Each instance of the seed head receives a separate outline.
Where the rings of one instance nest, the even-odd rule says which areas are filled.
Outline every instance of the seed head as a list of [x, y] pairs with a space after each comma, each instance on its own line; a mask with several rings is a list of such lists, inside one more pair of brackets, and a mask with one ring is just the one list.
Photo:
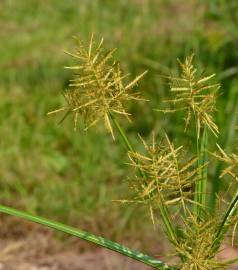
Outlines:
[[183, 235], [180, 239], [179, 243], [175, 248], [180, 257], [182, 257], [184, 261], [180, 268], [183, 270], [211, 270], [226, 269], [227, 263], [218, 261], [215, 257], [216, 253], [212, 248], [212, 246], [216, 232], [218, 224], [218, 220], [214, 217], [210, 217], [198, 222], [196, 217], [192, 214], [187, 207], [187, 213], [186, 218], [183, 219], [184, 225], [181, 234]]
[[209, 84], [209, 81], [216, 75], [214, 74], [204, 77], [198, 74], [197, 69], [193, 67], [192, 61], [193, 63], [194, 54], [186, 58], [184, 62], [178, 61], [180, 69], [180, 73], [179, 77], [169, 76], [170, 89], [175, 98], [165, 101], [166, 102], [171, 103], [174, 107], [173, 109], [163, 110], [164, 112], [185, 111], [186, 114], [185, 119], [185, 131], [189, 125], [191, 121], [192, 115], [194, 116], [196, 125], [197, 132], [197, 136], [200, 137], [200, 131], [202, 127], [207, 126], [216, 136], [219, 132], [218, 128], [213, 119], [212, 114], [215, 109], [216, 96], [217, 91], [221, 86], [218, 84]]
[[76, 128], [78, 120], [78, 116], [82, 117], [86, 125], [86, 129], [95, 124], [102, 118], [107, 129], [113, 136], [113, 130], [110, 121], [110, 113], [119, 114], [124, 116], [129, 120], [129, 113], [127, 113], [124, 107], [126, 102], [133, 99], [138, 101], [139, 97], [135, 94], [131, 94], [130, 91], [144, 75], [146, 72], [140, 75], [127, 85], [124, 85], [124, 80], [127, 75], [122, 75], [120, 64], [113, 59], [114, 49], [106, 52], [103, 48], [103, 38], [97, 45], [92, 34], [89, 45], [85, 46], [81, 40], [77, 38], [77, 43], [78, 45], [74, 53], [66, 52], [78, 62], [75, 65], [66, 67], [74, 72], [68, 88], [64, 90], [63, 95], [67, 103], [65, 107], [50, 112], [47, 114], [59, 113], [57, 112], [66, 111], [63, 120], [69, 115], [73, 113], [74, 123], [74, 127]]
[[152, 143], [148, 145], [141, 137], [147, 154], [141, 154], [137, 152], [129, 152], [129, 158], [133, 167], [140, 170], [143, 175], [138, 175], [133, 179], [131, 181], [133, 188], [136, 192], [137, 200], [149, 204], [150, 207], [157, 208], [158, 204], [163, 203], [170, 205], [180, 205], [185, 209], [185, 202], [187, 203], [191, 202], [192, 188], [197, 178], [198, 172], [198, 168], [194, 168], [197, 161], [196, 157], [186, 162], [182, 162], [182, 147], [175, 148], [169, 139], [167, 135], [165, 135], [165, 139], [159, 144], [155, 143], [154, 134]]

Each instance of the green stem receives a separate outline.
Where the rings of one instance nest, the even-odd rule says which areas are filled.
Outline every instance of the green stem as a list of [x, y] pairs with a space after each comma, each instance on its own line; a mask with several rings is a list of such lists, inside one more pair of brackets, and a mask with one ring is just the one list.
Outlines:
[[[122, 140], [122, 141], [126, 147], [127, 151], [134, 152], [135, 152], [134, 148], [133, 147], [125, 133], [120, 125], [116, 119], [113, 113], [109, 111], [109, 113], [113, 123], [118, 131], [120, 136]], [[138, 167], [138, 170], [141, 176], [145, 178], [145, 175], [143, 171]]]
[[[196, 181], [195, 184], [194, 203], [195, 201], [194, 208], [194, 213], [197, 218], [198, 216], [198, 212], [199, 212], [198, 208], [200, 207], [198, 207], [199, 199], [199, 192], [198, 194], [200, 184], [199, 182], [201, 181]], [[199, 144], [199, 139], [197, 135], [196, 145], [197, 149], [198, 165], [199, 166], [200, 153]]]
[[172, 225], [172, 224], [167, 207], [161, 202], [159, 206], [160, 211], [163, 222], [166, 229], [166, 230], [168, 237], [172, 243], [177, 244], [177, 237]]
[[201, 158], [200, 165], [202, 166], [201, 171], [201, 198], [200, 196], [202, 207], [206, 208], [206, 199], [207, 181], [207, 177], [208, 171], [207, 164], [206, 164], [208, 159], [207, 154], [208, 137], [207, 134], [207, 129], [205, 126], [204, 131], [201, 147]]
[[130, 250], [130, 249], [115, 242], [106, 239], [81, 230], [79, 230], [69, 226], [37, 216], [29, 214], [25, 212], [1, 205], [0, 206], [0, 212], [21, 218], [43, 225], [65, 233], [72, 235], [90, 242], [108, 249], [115, 251], [133, 259], [141, 262], [156, 269], [166, 270], [175, 270], [164, 263], [149, 256], [143, 254], [137, 251]]
[[207, 147], [207, 129], [208, 128], [204, 127], [201, 143], [200, 144], [198, 136], [197, 138], [197, 146], [198, 166], [198, 182], [197, 180], [195, 184], [195, 188], [194, 203], [195, 201], [194, 208], [194, 212], [196, 216], [200, 219], [202, 218], [202, 212], [203, 210], [206, 206], [206, 197], [207, 177], [207, 169], [206, 165], [207, 159], [207, 151], [206, 153]]
[[109, 113], [113, 123], [117, 129], [121, 137], [121, 138], [125, 145], [128, 151], [134, 152], [134, 149], [129, 141], [129, 140], [126, 135], [125, 133], [116, 119], [113, 113], [109, 111]]
[[211, 184], [212, 184], [211, 188], [211, 192], [209, 204], [209, 210], [211, 214], [214, 214], [215, 212], [216, 207], [217, 203], [217, 196], [220, 190], [220, 183], [221, 181], [219, 177], [222, 169], [222, 163], [221, 161], [217, 161], [217, 164], [215, 169], [215, 173]]

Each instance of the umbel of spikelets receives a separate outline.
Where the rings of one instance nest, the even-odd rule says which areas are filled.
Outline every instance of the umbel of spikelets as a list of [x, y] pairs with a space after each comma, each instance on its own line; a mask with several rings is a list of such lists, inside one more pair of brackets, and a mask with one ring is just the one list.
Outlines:
[[193, 66], [193, 62], [194, 54], [190, 56], [186, 58], [184, 62], [178, 61], [180, 69], [179, 77], [173, 76], [166, 77], [169, 79], [170, 89], [173, 97], [165, 102], [169, 103], [174, 107], [169, 109], [163, 110], [164, 112], [185, 111], [185, 131], [190, 123], [193, 116], [196, 124], [197, 132], [197, 136], [200, 137], [201, 128], [206, 126], [209, 130], [210, 129], [216, 136], [219, 132], [218, 128], [213, 119], [212, 114], [215, 109], [215, 106], [217, 91], [221, 86], [218, 84], [209, 84], [210, 80], [216, 75], [214, 74], [206, 77], [198, 73], [197, 69]]
[[193, 158], [187, 161], [183, 161], [181, 156], [183, 156], [182, 147], [175, 148], [173, 144], [165, 134], [165, 138], [158, 145], [153, 134], [152, 144], [148, 144], [141, 138], [146, 152], [143, 154], [136, 152], [129, 152], [130, 165], [137, 169], [139, 169], [140, 173], [130, 180], [131, 185], [136, 194], [135, 201], [142, 202], [149, 205], [152, 218], [153, 220], [153, 209], [157, 209], [159, 204], [165, 204], [169, 206], [178, 205], [185, 211], [186, 205], [194, 202], [191, 199], [193, 194], [192, 193], [194, 183], [198, 180], [198, 171], [202, 168], [197, 168], [197, 158]]
[[67, 104], [66, 106], [50, 112], [47, 114], [52, 114], [65, 111], [64, 120], [68, 115], [72, 114], [74, 119], [74, 127], [76, 128], [79, 116], [83, 117], [86, 127], [86, 129], [95, 124], [102, 119], [108, 131], [113, 135], [113, 131], [110, 120], [110, 113], [122, 115], [128, 119], [129, 119], [129, 115], [124, 107], [126, 102], [130, 100], [137, 100], [139, 99], [138, 95], [130, 91], [143, 76], [145, 72], [137, 77], [131, 82], [127, 84], [124, 84], [124, 80], [127, 75], [123, 75], [121, 69], [120, 64], [113, 59], [114, 49], [107, 51], [104, 50], [103, 45], [103, 39], [98, 43], [94, 42], [93, 34], [88, 45], [83, 44], [81, 40], [77, 38], [77, 46], [74, 53], [66, 52], [75, 59], [76, 63], [74, 66], [65, 67], [73, 71], [73, 75], [68, 88], [64, 90], [63, 95]]
[[189, 211], [188, 207], [186, 217], [183, 218], [183, 223], [184, 225], [182, 229], [179, 244], [175, 246], [176, 251], [179, 256], [184, 259], [180, 269], [183, 270], [211, 270], [226, 269], [228, 263], [222, 262], [215, 258], [216, 252], [212, 247], [214, 239], [214, 235], [216, 234], [218, 224], [218, 220], [214, 217], [207, 217], [203, 220], [198, 222], [198, 219]]

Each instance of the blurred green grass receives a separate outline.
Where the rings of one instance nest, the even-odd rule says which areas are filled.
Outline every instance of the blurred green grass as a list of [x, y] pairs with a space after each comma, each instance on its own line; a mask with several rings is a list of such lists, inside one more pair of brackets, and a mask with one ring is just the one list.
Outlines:
[[[160, 76], [172, 70], [176, 73], [176, 58], [182, 58], [192, 51], [196, 52], [198, 65], [208, 72], [216, 72], [223, 87], [218, 107], [217, 118], [218, 124], [223, 128], [221, 143], [225, 145], [230, 129], [229, 118], [237, 104], [238, 92], [237, 80], [238, 68], [238, 4], [234, 1], [200, 1], [152, 0], [113, 1], [109, 0], [66, 0], [50, 0], [46, 1], [28, 0], [23, 1], [13, 0], [2, 0], [0, 4], [0, 69], [0, 118], [1, 128], [0, 153], [1, 159], [0, 198], [1, 202], [61, 221], [79, 226], [113, 238], [133, 238], [140, 230], [147, 238], [152, 228], [147, 213], [136, 206], [127, 206], [109, 202], [114, 199], [126, 198], [128, 194], [126, 178], [131, 172], [123, 165], [127, 160], [123, 146], [117, 141], [116, 145], [104, 131], [91, 129], [87, 132], [73, 132], [72, 125], [69, 120], [58, 126], [56, 120], [46, 116], [47, 112], [58, 107], [63, 101], [60, 92], [67, 84], [71, 74], [62, 67], [72, 63], [72, 59], [63, 53], [64, 49], [69, 50], [74, 46], [72, 36], [78, 36], [88, 40], [92, 31], [99, 38], [103, 36], [108, 47], [117, 47], [116, 57], [122, 62], [123, 68], [134, 76], [148, 68], [149, 72], [139, 89], [144, 97], [151, 100], [150, 105], [146, 103], [131, 106], [134, 124], [123, 123], [132, 138], [139, 132], [146, 137], [154, 127], [161, 135], [165, 129], [173, 139], [179, 137], [183, 132], [183, 119], [172, 116], [165, 117], [151, 109], [160, 107], [161, 102], [167, 95], [167, 87]], [[156, 240], [153, 234], [152, 242]], [[236, 118], [232, 123], [233, 128]]]

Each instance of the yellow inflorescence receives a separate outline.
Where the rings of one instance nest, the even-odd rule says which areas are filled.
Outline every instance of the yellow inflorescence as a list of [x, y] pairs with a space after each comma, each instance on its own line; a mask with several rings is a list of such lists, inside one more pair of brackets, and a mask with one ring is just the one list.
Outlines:
[[172, 76], [168, 77], [170, 84], [170, 89], [174, 97], [171, 99], [166, 101], [174, 106], [174, 109], [164, 110], [164, 112], [183, 111], [186, 113], [185, 120], [185, 131], [189, 125], [191, 121], [192, 115], [194, 116], [197, 130], [197, 135], [199, 138], [202, 127], [207, 126], [216, 136], [219, 132], [218, 128], [213, 119], [212, 114], [215, 109], [215, 106], [217, 91], [221, 86], [218, 84], [209, 84], [209, 81], [216, 75], [214, 74], [204, 77], [201, 75], [199, 75], [197, 70], [192, 64], [194, 56], [193, 54], [186, 58], [184, 62], [178, 60], [180, 68], [180, 73], [179, 77]]
[[141, 154], [137, 152], [129, 152], [129, 156], [132, 166], [138, 169], [142, 172], [142, 175], [137, 175], [135, 179], [131, 179], [133, 189], [137, 191], [137, 197], [138, 201], [142, 201], [156, 208], [156, 205], [162, 203], [169, 205], [180, 205], [184, 209], [186, 208], [185, 203], [192, 203], [192, 188], [197, 179], [198, 172], [200, 169], [195, 166], [197, 163], [197, 158], [191, 159], [185, 162], [181, 161], [182, 147], [176, 148], [174, 146], [169, 139], [167, 135], [165, 135], [165, 139], [159, 144], [156, 145], [154, 135], [153, 138], [152, 144], [149, 145], [142, 139], [146, 152], [146, 154]]
[[110, 113], [119, 114], [124, 116], [129, 120], [129, 113], [126, 112], [125, 105], [126, 101], [134, 99], [138, 100], [140, 98], [135, 94], [131, 94], [130, 91], [143, 76], [146, 72], [140, 75], [131, 82], [125, 85], [124, 84], [124, 79], [128, 75], [123, 75], [119, 64], [113, 59], [114, 49], [106, 52], [103, 48], [103, 38], [97, 45], [92, 34], [89, 44], [85, 46], [79, 38], [77, 41], [78, 45], [74, 53], [67, 53], [71, 56], [78, 62], [76, 65], [67, 67], [66, 68], [74, 71], [73, 77], [70, 81], [69, 87], [63, 93], [64, 97], [67, 102], [67, 106], [48, 113], [51, 114], [65, 111], [65, 117], [73, 113], [74, 121], [74, 127], [76, 128], [78, 120], [78, 116], [82, 116], [86, 126], [86, 129], [95, 124], [103, 118], [106, 129], [113, 135], [113, 130], [110, 119]]

